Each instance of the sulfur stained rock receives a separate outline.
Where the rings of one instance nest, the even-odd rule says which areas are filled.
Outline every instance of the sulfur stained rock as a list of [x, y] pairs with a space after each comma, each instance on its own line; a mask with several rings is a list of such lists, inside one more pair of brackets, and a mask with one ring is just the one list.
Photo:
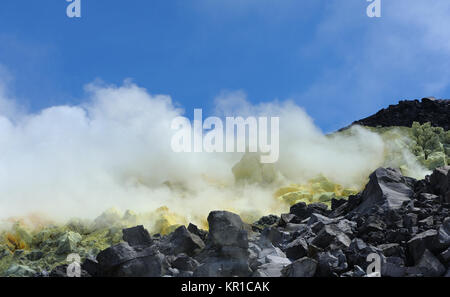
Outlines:
[[35, 275], [36, 273], [36, 271], [27, 266], [23, 265], [13, 264], [8, 269], [5, 274], [6, 277], [30, 277]]
[[73, 252], [76, 251], [78, 243], [82, 240], [82, 236], [78, 233], [69, 231], [60, 236], [57, 241], [57, 248], [56, 253], [59, 254], [68, 254]]

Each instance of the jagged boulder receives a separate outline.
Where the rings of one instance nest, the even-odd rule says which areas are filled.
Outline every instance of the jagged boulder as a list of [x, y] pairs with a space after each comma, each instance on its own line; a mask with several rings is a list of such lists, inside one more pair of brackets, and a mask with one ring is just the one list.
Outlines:
[[430, 186], [434, 193], [441, 196], [444, 202], [449, 203], [450, 203], [450, 166], [446, 166], [444, 167], [436, 168], [431, 175], [429, 180], [430, 182]]
[[160, 277], [166, 274], [167, 269], [168, 270], [169, 266], [165, 257], [165, 256], [156, 250], [152, 250], [152, 252], [147, 254], [144, 256], [133, 259], [124, 263], [120, 264], [114, 272], [112, 276], [117, 277]]
[[213, 211], [208, 216], [209, 230], [207, 242], [207, 247], [195, 258], [201, 263], [195, 270], [193, 275], [201, 277], [215, 277], [250, 276], [252, 271], [249, 266], [249, 245], [248, 234], [250, 227], [242, 222], [241, 218], [236, 214], [225, 211]]
[[196, 269], [199, 265], [198, 261], [184, 254], [179, 254], [172, 262], [172, 267], [177, 269], [181, 271], [192, 271]]
[[127, 243], [120, 243], [102, 251], [98, 254], [96, 259], [98, 262], [102, 270], [106, 272], [115, 267], [121, 264], [131, 260], [137, 257], [137, 252]]
[[306, 257], [305, 257], [295, 261], [289, 265], [285, 267], [282, 271], [283, 276], [290, 277], [312, 277], [315, 275], [317, 268], [317, 261], [313, 259]]
[[148, 231], [141, 225], [135, 227], [123, 229], [123, 240], [127, 242], [131, 246], [149, 246], [152, 244], [152, 240], [150, 235]]
[[225, 211], [212, 211], [208, 216], [209, 232], [208, 239], [212, 244], [220, 247], [225, 246], [236, 246], [247, 249], [248, 247], [248, 229], [237, 214]]
[[182, 253], [192, 256], [199, 253], [205, 246], [205, 245], [201, 238], [198, 236], [189, 232], [185, 226], [179, 226], [171, 235], [170, 240], [171, 252], [176, 255]]
[[361, 195], [361, 199], [360, 204], [354, 211], [362, 214], [367, 213], [372, 210], [373, 207], [380, 207], [386, 210], [397, 209], [401, 208], [404, 203], [410, 201], [414, 194], [413, 187], [413, 183], [412, 179], [404, 177], [399, 170], [388, 168], [379, 168], [370, 175], [370, 179]]

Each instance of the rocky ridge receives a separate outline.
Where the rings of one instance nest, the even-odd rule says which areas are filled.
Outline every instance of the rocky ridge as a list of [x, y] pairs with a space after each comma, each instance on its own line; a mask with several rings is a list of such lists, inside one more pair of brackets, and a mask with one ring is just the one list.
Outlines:
[[450, 130], [450, 99], [435, 99], [434, 97], [430, 97], [419, 100], [404, 100], [395, 105], [391, 105], [387, 108], [382, 109], [375, 114], [363, 119], [353, 122], [352, 125], [358, 125], [374, 127], [380, 126], [383, 127], [397, 126], [410, 127], [415, 122], [422, 124], [430, 122], [432, 126], [441, 127], [446, 131]]

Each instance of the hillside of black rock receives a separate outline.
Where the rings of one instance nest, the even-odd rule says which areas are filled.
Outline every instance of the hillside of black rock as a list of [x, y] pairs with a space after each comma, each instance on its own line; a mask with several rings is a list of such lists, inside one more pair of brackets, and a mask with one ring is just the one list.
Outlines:
[[450, 130], [450, 99], [442, 99], [438, 100], [431, 97], [429, 98], [423, 98], [421, 101], [417, 100], [404, 100], [395, 105], [391, 105], [387, 108], [382, 109], [375, 114], [363, 119], [353, 122], [352, 125], [360, 125], [374, 127], [380, 126], [383, 127], [399, 126], [410, 127], [415, 122], [423, 123], [430, 122], [432, 126], [441, 127], [445, 130]]
[[[141, 226], [122, 230], [124, 242], [101, 251], [95, 259], [87, 259], [82, 265], [82, 276], [119, 276], [228, 277], [232, 276], [279, 277], [361, 277], [367, 275], [370, 261], [374, 256], [381, 260], [381, 277], [423, 276], [450, 276], [450, 166], [437, 169], [422, 181], [402, 176], [398, 170], [389, 168], [380, 168], [371, 174], [369, 182], [364, 190], [346, 200], [333, 200], [331, 209], [320, 203], [307, 204], [301, 203], [292, 206], [289, 213], [278, 216], [271, 215], [260, 219], [256, 225], [245, 224], [238, 215], [224, 211], [213, 211], [208, 215], [209, 233], [191, 224], [187, 228], [182, 226], [167, 236], [152, 236]], [[62, 275], [66, 267], [62, 266], [52, 271], [52, 276]]]

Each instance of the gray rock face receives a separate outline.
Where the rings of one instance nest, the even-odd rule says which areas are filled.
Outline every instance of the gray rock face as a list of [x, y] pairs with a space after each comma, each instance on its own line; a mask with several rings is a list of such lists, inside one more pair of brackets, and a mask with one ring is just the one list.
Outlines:
[[447, 248], [447, 250], [443, 251], [440, 255], [442, 259], [445, 262], [443, 263], [447, 263], [447, 267], [450, 261], [450, 248]]
[[244, 224], [241, 219], [238, 215], [230, 212], [224, 211], [214, 211], [209, 214], [208, 218], [209, 230], [208, 240], [210, 240], [213, 245], [222, 246], [238, 246], [247, 249], [248, 247], [248, 236], [247, 231]]
[[196, 235], [191, 233], [187, 230], [185, 226], [181, 226], [175, 230], [171, 236], [170, 242], [172, 253], [176, 255], [182, 253], [192, 256], [199, 253], [205, 246], [204, 242], [202, 241], [200, 237]]
[[198, 267], [199, 263], [194, 259], [184, 254], [181, 254], [177, 256], [172, 263], [172, 267], [173, 267], [180, 270], [181, 271], [192, 271], [196, 269]]
[[283, 269], [282, 274], [287, 277], [312, 277], [315, 275], [317, 268], [317, 261], [313, 259], [306, 257], [300, 259], [295, 261]]
[[425, 250], [425, 251], [415, 267], [420, 273], [422, 275], [426, 277], [436, 277], [443, 276], [446, 271], [446, 268], [440, 262], [429, 250]]
[[381, 276], [384, 277], [401, 277], [405, 276], [406, 272], [405, 264], [402, 258], [398, 257], [389, 257], [385, 259], [381, 265]]
[[426, 249], [429, 249], [434, 250], [436, 246], [437, 242], [437, 231], [433, 230], [429, 230], [415, 236], [411, 240], [407, 242], [408, 248], [411, 255], [415, 262], [416, 264], [422, 257], [422, 256]]
[[430, 177], [430, 182], [431, 186], [435, 192], [439, 195], [446, 196], [447, 193], [450, 192], [450, 166], [446, 166], [444, 167], [438, 168], [434, 170]]
[[361, 198], [361, 203], [355, 210], [355, 211], [363, 214], [368, 212], [375, 206], [379, 206], [385, 209], [397, 209], [401, 208], [402, 204], [410, 201], [414, 193], [412, 188], [398, 170], [390, 168], [380, 168], [370, 175], [370, 180], [363, 192]]
[[331, 252], [322, 252], [317, 255], [318, 267], [316, 275], [320, 277], [324, 277], [337, 276], [337, 273], [341, 273], [346, 270], [348, 266], [345, 254], [340, 250], [336, 250]]
[[446, 248], [450, 247], [450, 217], [447, 217], [442, 224], [439, 229], [439, 233], [438, 237], [439, 243], [444, 247], [442, 248]]
[[230, 258], [228, 259], [221, 257], [210, 257], [205, 259], [201, 265], [195, 270], [193, 276], [196, 277], [233, 277], [237, 276], [246, 277], [250, 276], [252, 272], [249, 267], [247, 262], [240, 259], [234, 259]]
[[150, 235], [146, 229], [141, 225], [135, 227], [124, 229], [123, 230], [123, 240], [127, 242], [131, 246], [138, 246], [140, 245], [149, 246], [152, 244], [152, 240]]
[[127, 243], [120, 243], [99, 253], [96, 259], [98, 263], [98, 274], [102, 276], [111, 276], [115, 277], [119, 276], [124, 277], [154, 277], [164, 275], [168, 267], [168, 263], [164, 255], [159, 252], [154, 246], [150, 247], [132, 247]]
[[252, 276], [255, 277], [281, 277], [282, 275], [282, 271], [286, 265], [287, 265], [291, 264], [281, 263], [272, 262], [270, 263], [262, 264], [262, 265], [258, 267], [258, 269], [254, 272]]
[[297, 239], [288, 244], [285, 249], [286, 255], [289, 259], [296, 260], [302, 258], [306, 256], [308, 251], [308, 245], [305, 239], [303, 238], [297, 238]]
[[113, 246], [103, 251], [98, 254], [96, 259], [103, 270], [108, 270], [114, 267], [131, 260], [137, 257], [137, 252], [127, 243], [120, 243]]
[[196, 257], [201, 263], [194, 272], [193, 276], [206, 277], [211, 277], [218, 276], [222, 277], [245, 276], [250, 276], [252, 272], [249, 266], [249, 248], [248, 229], [239, 216], [233, 213], [225, 211], [212, 211], [208, 217], [209, 229], [208, 240], [208, 246]]
[[163, 254], [156, 251], [152, 254], [144, 257], [139, 257], [131, 260], [120, 265], [114, 272], [112, 276], [117, 277], [159, 277], [165, 275], [168, 268], [168, 264]]
[[325, 225], [322, 229], [313, 240], [312, 243], [314, 245], [321, 248], [325, 248], [330, 245], [333, 244], [338, 247], [348, 247], [351, 242], [350, 238], [344, 233], [335, 225], [331, 224], [332, 225]]
[[328, 213], [327, 209], [327, 205], [326, 205], [322, 203], [314, 203], [307, 205], [303, 202], [300, 202], [290, 207], [290, 214], [293, 214], [298, 217], [299, 220], [303, 220], [309, 217], [314, 213], [325, 215]]

